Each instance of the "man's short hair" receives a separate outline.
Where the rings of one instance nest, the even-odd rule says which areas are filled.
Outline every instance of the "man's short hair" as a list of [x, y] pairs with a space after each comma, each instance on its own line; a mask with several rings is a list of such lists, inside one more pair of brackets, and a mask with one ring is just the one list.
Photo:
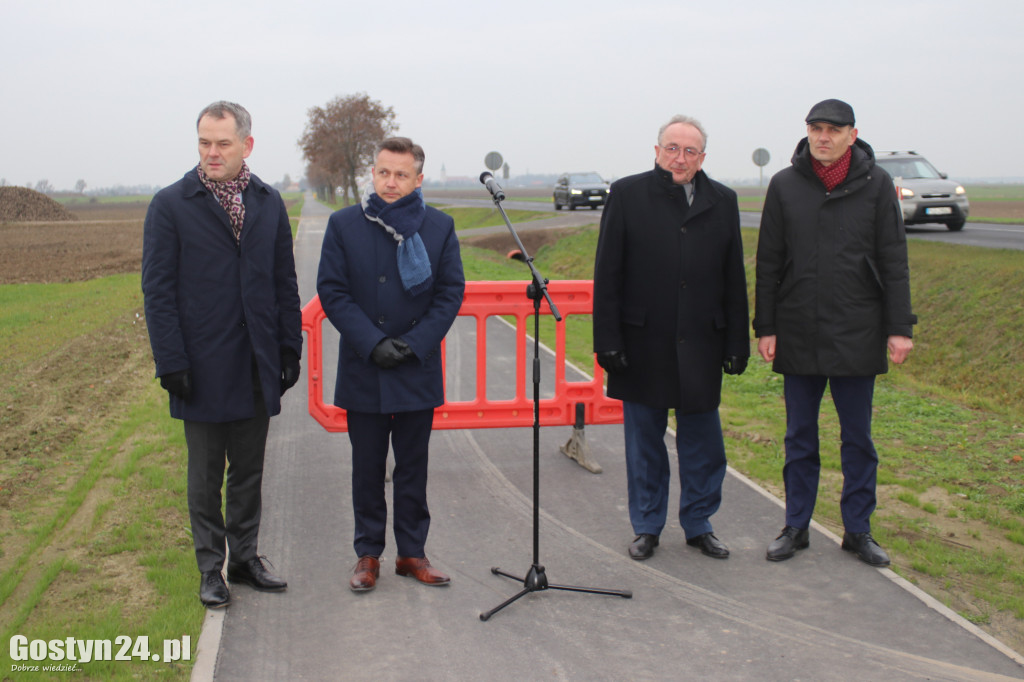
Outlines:
[[385, 150], [395, 153], [404, 154], [411, 154], [414, 158], [417, 168], [417, 173], [422, 173], [425, 159], [425, 154], [422, 147], [412, 142], [411, 138], [403, 137], [390, 137], [380, 142], [377, 146], [375, 153], [375, 157]]
[[659, 129], [658, 134], [657, 143], [660, 147], [663, 136], [667, 128], [672, 125], [678, 123], [683, 123], [688, 124], [697, 129], [702, 139], [702, 147], [701, 152], [706, 151], [707, 141], [707, 134], [699, 121], [693, 117], [682, 115], [675, 115]]
[[236, 132], [240, 140], [246, 140], [251, 134], [251, 117], [248, 111], [239, 104], [227, 101], [217, 101], [204, 108], [200, 113], [197, 119], [197, 131], [200, 122], [203, 117], [208, 115], [217, 119], [223, 119], [230, 115], [234, 118], [236, 125]]

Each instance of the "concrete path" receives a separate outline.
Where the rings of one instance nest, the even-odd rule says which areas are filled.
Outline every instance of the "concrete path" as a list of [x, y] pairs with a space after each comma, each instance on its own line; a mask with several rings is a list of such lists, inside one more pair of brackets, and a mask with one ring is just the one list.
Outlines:
[[[670, 519], [654, 558], [644, 562], [631, 561], [624, 550], [633, 537], [628, 520], [621, 426], [586, 427], [586, 438], [604, 473], [593, 475], [559, 452], [572, 429], [556, 427], [541, 429], [539, 556], [551, 583], [632, 591], [632, 599], [550, 590], [531, 592], [482, 623], [479, 616], [521, 590], [521, 583], [491, 573], [492, 566], [524, 576], [533, 562], [532, 430], [502, 429], [435, 431], [432, 438], [429, 495], [433, 522], [426, 554], [454, 579], [450, 587], [428, 587], [395, 575], [393, 542], [385, 551], [377, 590], [355, 595], [346, 586], [354, 564], [348, 436], [327, 433], [308, 415], [304, 394], [298, 389], [285, 397], [283, 413], [272, 421], [265, 480], [265, 507], [260, 549], [291, 584], [284, 594], [264, 594], [242, 586], [232, 588], [233, 604], [223, 613], [209, 613], [192, 678], [198, 680], [851, 680], [1007, 680], [1024, 678], [1024, 659], [885, 569], [873, 569], [840, 550], [837, 537], [815, 525], [810, 547], [788, 562], [767, 563], [763, 552], [782, 524], [782, 504], [735, 472], [726, 477], [723, 507], [714, 519], [716, 534], [733, 550], [728, 561], [713, 560], [686, 546], [681, 528]], [[302, 302], [315, 294], [315, 274], [328, 210], [307, 197], [296, 246]], [[448, 395], [464, 400], [471, 397], [473, 370], [471, 327], [459, 323], [448, 339]], [[512, 354], [490, 339], [488, 371]], [[327, 375], [332, 377], [336, 360], [333, 343], [325, 342]], [[550, 358], [541, 373], [550, 377]]]

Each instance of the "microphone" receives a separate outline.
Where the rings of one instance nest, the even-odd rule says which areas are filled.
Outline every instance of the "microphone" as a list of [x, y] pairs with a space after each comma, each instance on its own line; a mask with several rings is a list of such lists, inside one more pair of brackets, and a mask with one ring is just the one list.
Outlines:
[[485, 185], [488, 190], [496, 201], [501, 201], [505, 199], [505, 194], [494, 178], [491, 172], [485, 171], [480, 176], [480, 182]]

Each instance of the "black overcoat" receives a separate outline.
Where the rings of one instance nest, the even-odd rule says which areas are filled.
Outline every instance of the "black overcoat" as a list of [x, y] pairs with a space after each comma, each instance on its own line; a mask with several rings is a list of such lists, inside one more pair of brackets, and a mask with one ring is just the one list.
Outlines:
[[682, 186], [672, 184], [670, 174], [657, 167], [651, 171], [627, 177], [614, 182], [602, 219], [595, 264], [594, 352], [624, 350], [629, 364], [627, 371], [608, 376], [608, 396], [654, 407], [674, 408], [685, 414], [706, 412], [719, 407], [724, 356], [750, 356], [748, 303], [736, 193], [700, 171], [694, 178], [694, 203], [688, 206]]
[[776, 354], [772, 369], [783, 374], [831, 376], [870, 376], [887, 372], [887, 336], [911, 336], [916, 319], [911, 306], [905, 229], [892, 178], [875, 163], [872, 147], [858, 138], [854, 143], [848, 177], [830, 193], [814, 172], [806, 137], [797, 144], [791, 166], [777, 173], [770, 182], [762, 215], [757, 253], [754, 331], [758, 337], [776, 335]]

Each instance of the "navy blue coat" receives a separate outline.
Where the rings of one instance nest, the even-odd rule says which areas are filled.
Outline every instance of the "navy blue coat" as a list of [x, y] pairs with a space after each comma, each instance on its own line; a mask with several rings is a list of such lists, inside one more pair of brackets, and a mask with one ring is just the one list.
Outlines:
[[155, 194], [145, 218], [142, 272], [146, 319], [158, 377], [190, 368], [194, 384], [189, 401], [170, 396], [171, 417], [200, 422], [224, 422], [254, 417], [252, 367], [254, 356], [268, 415], [280, 413], [281, 350], [287, 346], [301, 356], [301, 312], [295, 270], [290, 223], [280, 194], [253, 175], [244, 195], [245, 217], [239, 245], [235, 241], [226, 212], [201, 182], [194, 168], [177, 182]]
[[[379, 225], [366, 219], [359, 205], [340, 210], [330, 217], [323, 243], [317, 285], [320, 302], [326, 314], [341, 336], [334, 403], [341, 408], [359, 412], [385, 414], [435, 408], [444, 402], [440, 345], [461, 308], [465, 285], [460, 252], [452, 218], [429, 206], [419, 234], [429, 257], [434, 287], [414, 297], [404, 290], [397, 268], [397, 242]], [[370, 360], [372, 349], [386, 337], [402, 338], [417, 356], [393, 369], [381, 369]]]
[[723, 358], [750, 356], [748, 303], [736, 193], [700, 171], [694, 176], [694, 204], [687, 206], [683, 186], [673, 184], [669, 173], [657, 167], [650, 171], [620, 179], [613, 184], [602, 218], [595, 263], [593, 323], [594, 351], [624, 351], [629, 365], [625, 372], [608, 375], [607, 396], [653, 407], [678, 409], [683, 415], [715, 410], [720, 404]]

